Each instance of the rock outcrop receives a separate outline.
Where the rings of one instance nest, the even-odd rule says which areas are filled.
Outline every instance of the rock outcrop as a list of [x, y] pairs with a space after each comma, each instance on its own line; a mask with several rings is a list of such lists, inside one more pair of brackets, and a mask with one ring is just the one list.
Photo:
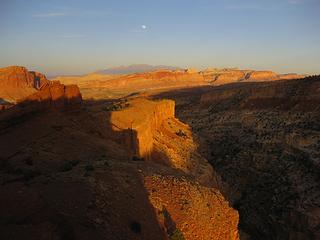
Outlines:
[[66, 86], [57, 82], [49, 82], [44, 85], [39, 90], [25, 98], [19, 100], [15, 105], [11, 104], [12, 105], [4, 104], [0, 110], [6, 110], [1, 112], [0, 123], [0, 128], [6, 128], [32, 116], [34, 114], [38, 114], [42, 112], [54, 109], [60, 111], [64, 110], [79, 109], [82, 102], [82, 97], [78, 87], [76, 85], [72, 85]]
[[24, 98], [35, 92], [43, 86], [49, 82], [44, 75], [38, 72], [28, 71], [25, 67], [15, 66], [3, 68], [0, 69], [0, 97], [8, 101], [12, 102], [16, 102], [20, 99]]
[[20, 100], [19, 103], [24, 105], [35, 104], [39, 105], [43, 108], [51, 106], [58, 108], [62, 108], [80, 104], [82, 101], [82, 97], [78, 87], [75, 85], [67, 85], [67, 86], [55, 81], [53, 81], [41, 87], [41, 89], [35, 93], [25, 98]]
[[252, 81], [270, 81], [274, 80], [279, 79], [279, 76], [275, 73], [271, 71], [254, 71], [250, 73], [249, 72], [248, 79], [250, 79]]
[[153, 139], [154, 133], [164, 121], [170, 118], [174, 118], [174, 102], [169, 100], [164, 100], [159, 102], [155, 102], [144, 99], [136, 99], [127, 104], [127, 107], [120, 111], [115, 111], [111, 113], [110, 121], [114, 137], [121, 143], [128, 147], [128, 152], [131, 157], [135, 156], [149, 160], [153, 150]]
[[[57, 81], [48, 81], [44, 74], [32, 71], [28, 71], [25, 67], [15, 66], [2, 68], [0, 70], [0, 110], [10, 108], [16, 104], [24, 107], [24, 111], [26, 111], [37, 108], [38, 110], [53, 106], [60, 109], [81, 103], [82, 97], [79, 88], [75, 85], [68, 85], [66, 86]], [[23, 110], [17, 110], [20, 112]]]
[[215, 85], [221, 85], [230, 83], [235, 82], [237, 82], [245, 79], [246, 73], [246, 72], [238, 70], [234, 70], [232, 71], [228, 71], [223, 73], [215, 74], [213, 75], [213, 79], [212, 83]]

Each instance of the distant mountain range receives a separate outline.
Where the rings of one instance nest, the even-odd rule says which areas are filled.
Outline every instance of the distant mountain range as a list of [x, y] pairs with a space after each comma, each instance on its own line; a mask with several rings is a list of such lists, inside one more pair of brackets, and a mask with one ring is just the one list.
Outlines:
[[139, 64], [134, 64], [136, 65], [122, 66], [116, 67], [98, 71], [95, 73], [104, 74], [132, 74], [137, 73], [148, 72], [152, 71], [165, 69], [168, 70], [177, 70], [182, 68], [177, 67], [161, 65], [157, 65]]

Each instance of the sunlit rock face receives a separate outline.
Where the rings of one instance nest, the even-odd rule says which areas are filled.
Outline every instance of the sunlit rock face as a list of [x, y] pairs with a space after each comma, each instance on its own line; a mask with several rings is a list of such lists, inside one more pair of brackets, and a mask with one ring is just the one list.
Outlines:
[[257, 71], [249, 73], [248, 78], [249, 79], [252, 81], [266, 81], [275, 80], [280, 78], [277, 74], [271, 71]]
[[20, 99], [24, 98], [33, 93], [34, 93], [49, 82], [44, 75], [40, 73], [36, 72], [28, 71], [25, 67], [15, 66], [10, 67], [2, 68], [0, 70], [0, 98], [4, 99], [11, 102], [15, 102]]
[[128, 158], [138, 157], [151, 162], [155, 162], [181, 170], [196, 177], [197, 180], [205, 184], [209, 184], [212, 179], [212, 168], [204, 158], [197, 153], [197, 146], [193, 139], [192, 132], [188, 125], [184, 124], [175, 118], [175, 102], [171, 100], [152, 101], [142, 98], [138, 98], [128, 102], [127, 101], [122, 110], [111, 112], [110, 119], [110, 136], [127, 148]]
[[238, 227], [238, 223], [239, 219], [238, 212], [231, 208], [228, 203], [217, 189], [204, 187], [183, 177], [164, 176], [158, 175], [144, 177], [144, 183], [149, 194], [149, 199], [155, 210], [157, 217], [162, 228], [169, 236], [176, 235], [183, 235], [185, 239], [214, 239], [219, 240], [223, 239], [230, 240], [239, 240]]
[[[130, 146], [132, 154], [146, 159], [150, 159], [153, 149], [153, 138], [155, 133], [159, 128], [164, 121], [170, 118], [174, 118], [174, 102], [169, 100], [165, 100], [157, 102], [150, 101], [145, 99], [137, 99], [127, 103], [129, 107], [125, 107], [122, 111], [116, 111], [111, 113], [111, 119], [112, 129], [115, 133], [128, 130], [130, 131], [128, 135], [123, 136], [122, 142], [126, 143]], [[133, 136], [135, 139], [135, 141], [132, 140]]]
[[95, 73], [82, 76], [63, 76], [54, 78], [64, 84], [77, 84], [82, 92], [84, 99], [88, 99], [92, 98], [99, 99], [113, 98], [121, 96], [123, 97], [129, 94], [136, 93], [153, 92], [163, 92], [176, 89], [206, 86], [216, 86], [233, 83], [248, 82], [274, 81], [284, 79], [293, 79], [302, 78], [302, 75], [292, 74], [279, 74], [269, 71], [264, 71], [242, 70], [235, 68], [227, 68], [223, 69], [215, 68], [211, 68], [201, 71], [192, 68], [184, 70], [158, 70], [140, 73], [121, 75], [111, 75]]
[[66, 86], [57, 82], [50, 82], [45, 85], [37, 92], [19, 101], [20, 104], [28, 105], [29, 104], [35, 104], [51, 106], [58, 108], [62, 108], [68, 106], [80, 104], [82, 100], [82, 97], [78, 87], [75, 85], [70, 85]]

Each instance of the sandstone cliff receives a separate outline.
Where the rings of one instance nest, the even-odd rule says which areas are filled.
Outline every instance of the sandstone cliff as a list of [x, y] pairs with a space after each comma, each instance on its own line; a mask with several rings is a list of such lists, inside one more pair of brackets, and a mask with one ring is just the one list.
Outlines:
[[193, 141], [191, 129], [186, 125], [176, 119], [174, 115], [175, 109], [175, 105], [174, 101], [168, 100], [152, 101], [142, 98], [138, 98], [124, 104], [124, 109], [117, 111], [113, 111], [110, 115], [110, 132], [109, 136], [127, 148], [128, 158], [131, 159], [136, 157], [147, 161], [154, 162], [181, 170], [186, 173], [190, 174], [195, 177], [198, 181], [204, 184], [209, 184], [212, 179], [212, 169], [208, 162], [197, 153], [197, 146]]
[[279, 76], [275, 73], [271, 71], [255, 71], [250, 73], [249, 72], [248, 79], [250, 79], [252, 81], [270, 81], [274, 80], [279, 79]]
[[[135, 155], [150, 160], [153, 149], [153, 137], [155, 132], [166, 119], [174, 118], [174, 102], [169, 100], [164, 100], [160, 102], [152, 102], [145, 99], [137, 99], [128, 103], [128, 107], [121, 111], [112, 112], [110, 120], [112, 127], [112, 129], [116, 135], [118, 131], [121, 136], [116, 136], [116, 138], [120, 137], [122, 142], [129, 147], [127, 151], [131, 153], [131, 157]], [[121, 133], [128, 130], [128, 134], [124, 135]]]
[[32, 104], [36, 104], [40, 105], [44, 107], [51, 106], [58, 108], [62, 108], [74, 105], [80, 104], [82, 100], [82, 97], [78, 87], [75, 85], [68, 85], [66, 86], [58, 82], [52, 81], [42, 86], [39, 91], [23, 99], [19, 99], [19, 103], [25, 105]]
[[168, 91], [170, 90], [194, 87], [215, 86], [239, 82], [249, 82], [272, 81], [284, 79], [292, 79], [303, 78], [304, 76], [293, 74], [277, 74], [270, 71], [241, 70], [234, 68], [219, 69], [217, 68], [210, 68], [203, 71], [199, 71], [195, 69], [177, 70], [160, 70], [134, 74], [122, 75], [114, 75], [92, 74], [81, 76], [67, 76], [57, 77], [56, 80], [58, 80], [65, 84], [78, 84], [85, 99], [93, 98], [98, 99], [121, 97], [134, 93], [153, 92], [151, 93]]
[[6, 100], [11, 102], [15, 102], [22, 98], [24, 98], [33, 93], [34, 93], [43, 86], [49, 82], [44, 75], [40, 73], [34, 72], [29, 72], [25, 67], [15, 66], [10, 67], [2, 68], [0, 70], [0, 97]]

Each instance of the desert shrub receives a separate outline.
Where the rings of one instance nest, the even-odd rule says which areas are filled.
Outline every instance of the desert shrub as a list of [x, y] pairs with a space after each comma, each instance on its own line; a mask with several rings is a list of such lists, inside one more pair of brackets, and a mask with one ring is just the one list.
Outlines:
[[71, 170], [72, 170], [73, 166], [71, 162], [70, 161], [66, 161], [68, 162], [65, 162], [61, 168], [62, 173], [63, 172], [67, 172]]
[[98, 159], [98, 161], [108, 160], [107, 159], [107, 158], [106, 154], [102, 154]]
[[27, 170], [23, 171], [23, 179], [26, 181], [32, 180], [34, 178], [41, 175], [41, 172], [38, 170], [28, 169], [30, 170]]
[[135, 161], [144, 161], [144, 158], [140, 157], [135, 155], [135, 156], [132, 157], [132, 160]]
[[130, 228], [133, 232], [137, 233], [141, 233], [141, 224], [138, 222], [134, 221], [130, 224]]
[[187, 136], [180, 128], [178, 132], [176, 132], [176, 134], [177, 136], [182, 137], [186, 137]]
[[92, 171], [94, 171], [94, 169], [93, 165], [89, 164], [88, 163], [85, 167], [85, 169], [87, 172]]
[[79, 164], [79, 160], [71, 160], [70, 162], [72, 166], [75, 166]]
[[102, 108], [102, 110], [107, 111], [119, 111], [130, 106], [130, 104], [126, 101], [124, 102], [118, 102], [108, 106]]
[[61, 169], [62, 172], [66, 172], [72, 170], [74, 166], [78, 165], [79, 164], [79, 160], [71, 160], [66, 162], [65, 162], [61, 168]]
[[172, 240], [185, 240], [185, 239], [182, 233], [179, 229], [175, 229], [173, 233], [172, 234], [169, 239]]

